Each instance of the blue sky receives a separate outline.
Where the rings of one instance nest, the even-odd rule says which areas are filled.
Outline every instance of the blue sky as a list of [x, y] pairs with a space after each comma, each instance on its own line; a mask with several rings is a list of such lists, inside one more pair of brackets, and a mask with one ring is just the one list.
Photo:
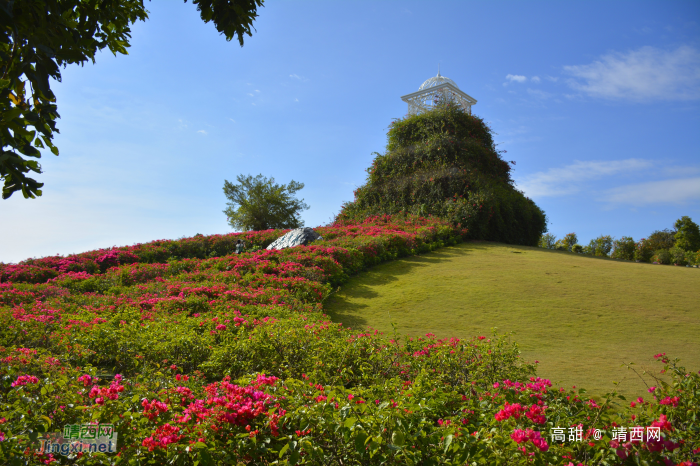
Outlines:
[[260, 10], [253, 37], [246, 37], [244, 48], [218, 34], [212, 24], [204, 24], [192, 3], [158, 0], [147, 3], [150, 18], [133, 26], [129, 56], [99, 53], [96, 64], [64, 68], [62, 83], [53, 83], [61, 116], [56, 142], [61, 156], [43, 155], [44, 196], [30, 201], [17, 194], [0, 204], [0, 262], [15, 262], [31, 257], [79, 252], [102, 247], [231, 231], [224, 216], [223, 180], [234, 181], [238, 174], [264, 175], [286, 184], [292, 179], [306, 184], [299, 195], [312, 207], [302, 214], [307, 226], [325, 225], [363, 182], [375, 151], [383, 153], [389, 121], [404, 116], [407, 108], [400, 96], [416, 91], [423, 81], [441, 72], [478, 101], [472, 111], [490, 123], [506, 159], [516, 161], [514, 176], [518, 186], [547, 212], [550, 231], [559, 237], [574, 231], [582, 244], [599, 235], [643, 237], [657, 229], [669, 228], [684, 214], [700, 223], [700, 1], [535, 2], [513, 1], [270, 1]]

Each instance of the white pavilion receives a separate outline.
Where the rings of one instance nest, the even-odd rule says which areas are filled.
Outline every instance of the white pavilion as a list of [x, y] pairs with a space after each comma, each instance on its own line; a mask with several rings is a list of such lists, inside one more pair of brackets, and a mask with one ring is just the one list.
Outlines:
[[477, 103], [475, 99], [459, 89], [455, 82], [447, 77], [441, 76], [439, 69], [437, 76], [426, 80], [420, 87], [418, 91], [401, 97], [402, 100], [408, 104], [408, 114], [415, 114], [432, 109], [439, 100], [445, 100], [449, 99], [464, 109], [467, 113], [471, 114], [471, 106]]

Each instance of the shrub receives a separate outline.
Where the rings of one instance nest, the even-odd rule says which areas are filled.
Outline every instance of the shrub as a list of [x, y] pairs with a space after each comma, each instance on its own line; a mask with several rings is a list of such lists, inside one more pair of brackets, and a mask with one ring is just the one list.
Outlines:
[[654, 251], [654, 255], [651, 260], [652, 262], [656, 262], [660, 264], [668, 265], [671, 264], [672, 257], [669, 250], [664, 249], [660, 250]]
[[689, 264], [692, 265], [696, 266], [700, 265], [700, 250], [699, 250], [695, 252], [687, 252], [686, 256], [686, 260], [687, 258]]
[[686, 256], [689, 256], [693, 253], [689, 253], [679, 247], [674, 247], [669, 250], [671, 263], [679, 265], [687, 265], [688, 263]]
[[543, 234], [540, 238], [538, 245], [539, 247], [547, 249], [555, 249], [555, 245], [557, 241], [556, 236], [550, 233], [546, 234]]
[[584, 253], [591, 255], [597, 256], [608, 257], [613, 245], [613, 240], [611, 236], [607, 235], [602, 235], [597, 238], [590, 241], [589, 245], [584, 248]]
[[[696, 457], [700, 406], [700, 376], [657, 354], [666, 377], [649, 389], [654, 399], [623, 407], [616, 403], [624, 398], [612, 392], [598, 402], [583, 397], [584, 390], [562, 390], [536, 375], [535, 366], [522, 360], [518, 346], [506, 335], [480, 336], [467, 340], [384, 336], [375, 331], [349, 329], [328, 321], [321, 308], [332, 287], [351, 274], [379, 261], [430, 250], [459, 240], [461, 231], [443, 220], [406, 216], [380, 216], [358, 224], [338, 224], [318, 228], [325, 241], [291, 249], [152, 263], [153, 257], [168, 252], [171, 242], [144, 249], [154, 254], [137, 255], [142, 262], [115, 265], [105, 273], [53, 269], [60, 260], [36, 261], [57, 276], [49, 283], [1, 283], [0, 292], [0, 464], [368, 464], [563, 464], [620, 464], [678, 464]], [[120, 439], [118, 456], [97, 454], [71, 456], [36, 454], [37, 434], [60, 431], [66, 424], [112, 423]], [[613, 425], [660, 427], [660, 438], [637, 442], [618, 442], [609, 435]], [[604, 438], [586, 437], [586, 442], [554, 441], [548, 436], [552, 427], [580, 427], [582, 437], [599, 428]], [[177, 248], [199, 256], [216, 238], [200, 237]], [[79, 255], [75, 262], [104, 255], [103, 250]], [[283, 232], [265, 232], [264, 242]], [[26, 282], [21, 274], [10, 276]]]
[[633, 238], [624, 236], [622, 238], [613, 241], [613, 251], [611, 257], [615, 259], [629, 260], [633, 260], [635, 259], [634, 255], [636, 247], [636, 243], [634, 242]]
[[659, 230], [653, 232], [647, 239], [649, 243], [651, 248], [655, 251], [665, 249], [667, 250], [671, 248], [675, 245], [675, 232], [668, 229], [659, 231]]
[[643, 262], [649, 262], [654, 254], [654, 251], [649, 241], [643, 238], [635, 244], [635, 248], [634, 255], [634, 259]]
[[578, 239], [576, 233], [567, 233], [565, 237], [555, 243], [555, 248], [559, 250], [565, 250], [572, 251], [573, 245], [577, 243]]
[[579, 254], [582, 254], [583, 252], [583, 246], [579, 244], [574, 244], [572, 247], [572, 252]]
[[700, 250], [700, 228], [697, 224], [693, 222], [691, 218], [687, 216], [683, 216], [682, 218], [677, 220], [674, 225], [677, 231], [674, 236], [676, 246], [686, 251], [695, 251]]

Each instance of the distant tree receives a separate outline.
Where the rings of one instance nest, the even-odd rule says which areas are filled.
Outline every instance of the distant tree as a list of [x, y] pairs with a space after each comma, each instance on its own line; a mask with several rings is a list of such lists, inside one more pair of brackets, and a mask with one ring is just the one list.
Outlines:
[[547, 249], [555, 249], [556, 240], [556, 236], [550, 233], [548, 233], [541, 236], [538, 245], [539, 247]]
[[695, 252], [700, 250], [700, 229], [698, 225], [693, 222], [691, 218], [687, 216], [683, 216], [682, 218], [677, 220], [674, 225], [677, 231], [674, 236], [676, 246], [686, 251], [691, 251]]
[[641, 262], [649, 262], [654, 254], [654, 251], [649, 242], [646, 238], [642, 238], [641, 240], [636, 243], [635, 248], [634, 255], [634, 259]]
[[633, 238], [624, 236], [618, 240], [613, 240], [613, 251], [611, 257], [615, 259], [630, 260], [634, 260], [634, 255], [636, 244]]
[[239, 175], [237, 177], [238, 184], [233, 184], [226, 180], [223, 189], [226, 196], [229, 200], [228, 207], [224, 212], [227, 216], [230, 224], [234, 229], [246, 231], [255, 230], [298, 228], [304, 225], [300, 217], [300, 212], [309, 208], [304, 202], [293, 197], [295, 193], [303, 188], [305, 184], [292, 181], [287, 185], [276, 185], [274, 178], [267, 179], [261, 174], [255, 177]]
[[582, 254], [583, 252], [583, 246], [579, 244], [574, 244], [572, 247], [572, 252], [579, 254]]
[[590, 241], [588, 246], [583, 248], [583, 253], [591, 255], [604, 257], [608, 257], [612, 248], [613, 244], [613, 240], [611, 236], [607, 235], [602, 235], [597, 238]]
[[675, 246], [669, 250], [671, 258], [671, 263], [684, 266], [689, 262], [688, 258], [692, 258], [692, 252], [687, 251], [677, 246]]
[[659, 264], [670, 265], [672, 260], [671, 252], [667, 249], [662, 249], [660, 250], [654, 251], [654, 255], [651, 259], [652, 262], [656, 262]]
[[[138, 20], [146, 21], [147, 15], [143, 0], [34, 0], [10, 1], [5, 0], [0, 3], [0, 178], [4, 181], [1, 198], [6, 199], [19, 190], [25, 198], [41, 197], [43, 184], [28, 176], [30, 172], [41, 173], [41, 167], [37, 160], [41, 155], [39, 149], [48, 148], [55, 156], [59, 153], [52, 141], [54, 133], [59, 132], [56, 126], [57, 112], [56, 98], [50, 87], [49, 78], [61, 82], [60, 67], [92, 60], [94, 64], [97, 51], [107, 48], [114, 54], [127, 54], [130, 36], [130, 26]], [[213, 21], [217, 30], [229, 40], [236, 36], [242, 47], [244, 34], [251, 35], [252, 22], [257, 16], [257, 8], [262, 6], [264, 0], [193, 0], [204, 23]]]
[[576, 233], [568, 233], [563, 239], [559, 240], [555, 243], [555, 249], [572, 251], [573, 247], [578, 241]]
[[658, 230], [653, 232], [647, 239], [647, 241], [654, 252], [663, 249], [668, 250], [672, 248], [675, 244], [675, 236], [676, 232], [668, 229], [665, 229], [660, 231]]

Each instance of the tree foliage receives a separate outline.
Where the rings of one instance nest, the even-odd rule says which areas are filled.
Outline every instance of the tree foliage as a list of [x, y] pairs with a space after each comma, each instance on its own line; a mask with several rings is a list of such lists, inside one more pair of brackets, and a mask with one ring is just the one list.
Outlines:
[[602, 235], [597, 238], [591, 240], [588, 246], [583, 246], [583, 253], [602, 257], [608, 257], [613, 247], [613, 238], [608, 235]]
[[[37, 160], [41, 157], [40, 149], [49, 148], [54, 155], [60, 153], [52, 141], [54, 133], [59, 133], [56, 122], [59, 117], [55, 96], [50, 86], [50, 78], [61, 82], [60, 67], [70, 64], [83, 64], [90, 59], [94, 64], [97, 51], [107, 48], [114, 54], [127, 54], [130, 36], [130, 26], [138, 20], [144, 21], [148, 17], [143, 0], [23, 0], [0, 2], [0, 177], [4, 182], [1, 198], [6, 199], [19, 190], [26, 199], [40, 196], [43, 184], [30, 177], [31, 172], [41, 174], [41, 167]], [[230, 40], [237, 35], [242, 46], [244, 34], [251, 35], [252, 22], [256, 16], [256, 7], [262, 6], [263, 0], [193, 0], [205, 22], [213, 21], [217, 29]]]
[[578, 241], [576, 233], [569, 233], [563, 238], [555, 243], [554, 247], [555, 249], [573, 251], [573, 247]]
[[647, 239], [648, 244], [655, 251], [664, 249], [667, 250], [671, 248], [675, 245], [675, 236], [676, 232], [668, 229], [654, 231]]
[[372, 215], [405, 212], [424, 216], [431, 215], [447, 219], [467, 231], [467, 238], [536, 246], [546, 228], [546, 218], [543, 211], [513, 186], [509, 163], [502, 159], [493, 141], [490, 128], [478, 117], [471, 115], [447, 101], [438, 105], [434, 110], [394, 121], [391, 125], [385, 153], [377, 155], [368, 171], [367, 183], [355, 191], [355, 200], [344, 205], [337, 219], [346, 221], [351, 218], [357, 221]]
[[686, 251], [700, 251], [700, 227], [687, 216], [683, 216], [682, 218], [677, 220], [674, 225], [677, 231], [674, 236], [676, 246]]
[[547, 249], [555, 249], [555, 245], [557, 241], [555, 235], [550, 233], [546, 233], [548, 234], [543, 234], [540, 238], [538, 245], [539, 247]]
[[630, 260], [634, 260], [634, 256], [636, 244], [632, 237], [623, 236], [622, 238], [613, 241], [613, 251], [611, 257], [614, 259]]
[[251, 230], [257, 231], [271, 229], [277, 229], [298, 228], [304, 225], [300, 217], [300, 212], [309, 208], [304, 202], [293, 197], [295, 193], [303, 188], [305, 184], [292, 181], [286, 185], [275, 184], [274, 178], [267, 179], [260, 173], [257, 177], [238, 175], [237, 180], [239, 184], [235, 185], [226, 180], [223, 189], [226, 196], [229, 200], [228, 207], [224, 212], [228, 217], [230, 225], [235, 229], [246, 231]]

